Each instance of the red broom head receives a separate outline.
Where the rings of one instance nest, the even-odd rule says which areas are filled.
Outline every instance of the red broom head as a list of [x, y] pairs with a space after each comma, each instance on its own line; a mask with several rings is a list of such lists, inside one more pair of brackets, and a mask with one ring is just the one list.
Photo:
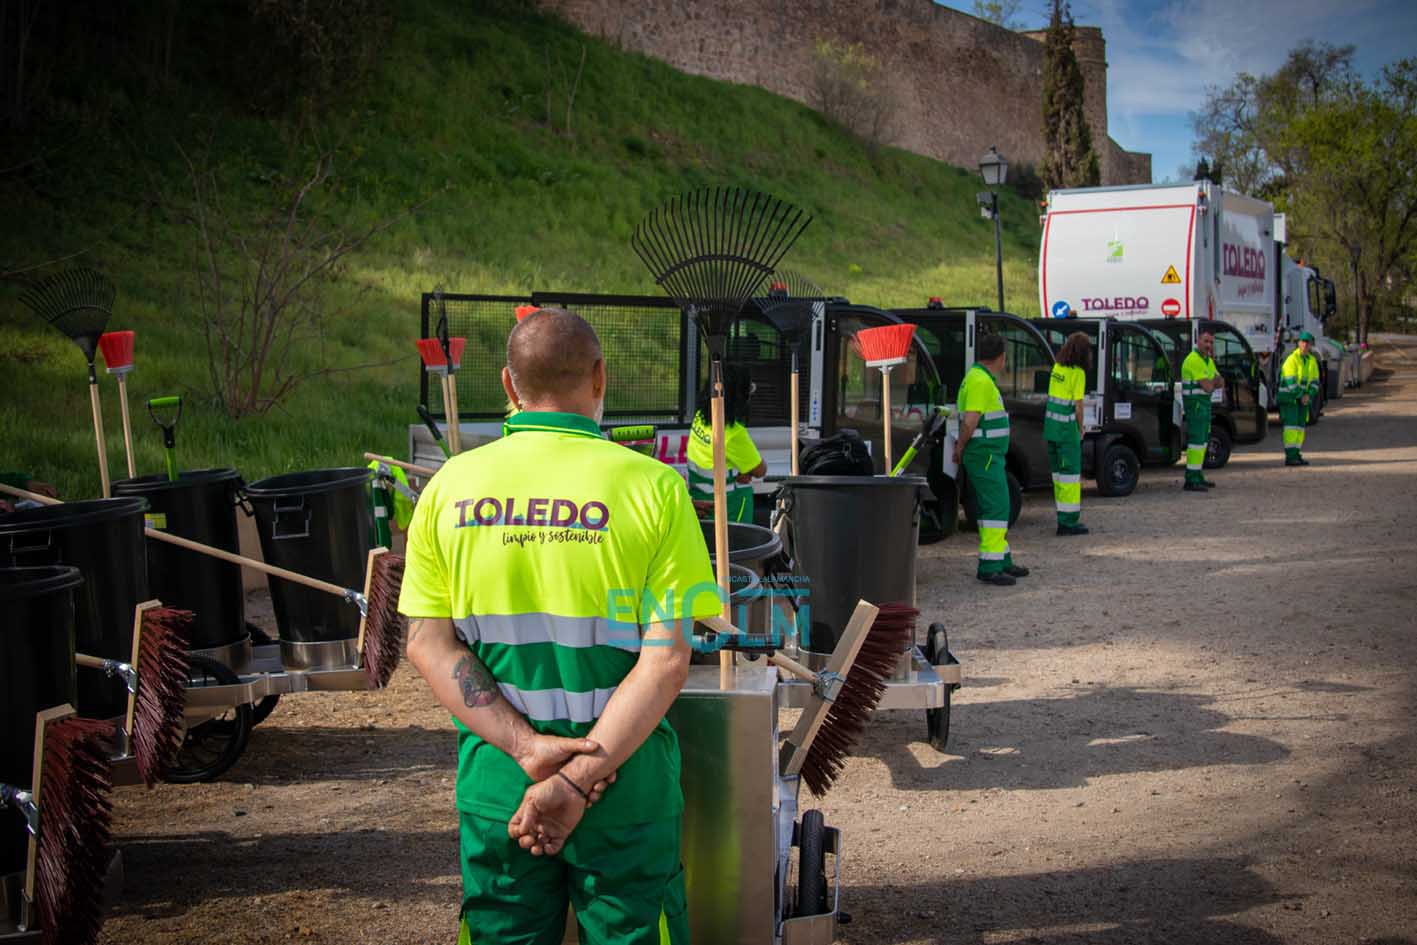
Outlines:
[[846, 758], [858, 741], [871, 715], [885, 691], [886, 683], [895, 673], [906, 647], [914, 641], [917, 610], [905, 603], [879, 604], [879, 612], [848, 671], [841, 690], [811, 744], [801, 770], [802, 780], [816, 797], [823, 796], [844, 768]]
[[403, 645], [406, 620], [398, 611], [397, 604], [403, 578], [405, 563], [404, 557], [389, 552], [375, 556], [367, 603], [363, 657], [370, 688], [381, 688], [388, 683], [399, 663]]
[[39, 923], [45, 945], [86, 945], [96, 941], [104, 919], [103, 887], [109, 861], [111, 806], [110, 748], [113, 729], [110, 722], [73, 717], [48, 723], [45, 730], [39, 794], [39, 829], [37, 840], [36, 895]]
[[466, 339], [462, 337], [451, 337], [449, 340], [449, 353], [451, 357], [451, 365], [453, 372], [460, 368], [461, 359], [464, 351]]
[[899, 365], [906, 361], [915, 329], [915, 324], [905, 323], [879, 326], [858, 331], [856, 337], [860, 344], [862, 354], [867, 366], [881, 368]]
[[190, 629], [195, 616], [192, 612], [168, 608], [152, 608], [144, 611], [137, 668], [138, 676], [132, 750], [144, 783], [150, 787], [161, 779], [167, 763], [180, 749], [189, 665], [187, 654]]
[[515, 313], [518, 323], [541, 309], [537, 306], [529, 304], [520, 305], [515, 308]]
[[103, 333], [99, 338], [98, 342], [108, 373], [122, 375], [132, 371], [135, 341], [135, 332], [130, 330]]
[[431, 373], [446, 374], [448, 369], [448, 364], [439, 340], [435, 338], [417, 339], [417, 346], [425, 368]]

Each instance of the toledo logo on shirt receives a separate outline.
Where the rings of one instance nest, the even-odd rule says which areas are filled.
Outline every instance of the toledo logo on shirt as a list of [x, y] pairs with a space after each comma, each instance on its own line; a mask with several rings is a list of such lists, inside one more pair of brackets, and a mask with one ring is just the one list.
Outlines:
[[600, 544], [609, 528], [610, 511], [605, 503], [597, 500], [579, 502], [564, 498], [533, 497], [522, 500], [515, 496], [503, 498], [484, 496], [457, 500], [452, 503], [458, 515], [454, 528], [499, 526], [510, 530], [502, 532], [502, 544], [509, 545], [580, 543]]

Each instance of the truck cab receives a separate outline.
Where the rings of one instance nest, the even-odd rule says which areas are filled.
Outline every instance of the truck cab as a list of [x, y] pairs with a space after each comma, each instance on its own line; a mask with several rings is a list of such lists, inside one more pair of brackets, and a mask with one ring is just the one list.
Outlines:
[[1319, 398], [1311, 405], [1311, 423], [1318, 419], [1326, 400], [1341, 397], [1343, 388], [1343, 365], [1348, 353], [1345, 347], [1325, 334], [1326, 323], [1336, 310], [1336, 291], [1332, 281], [1323, 277], [1317, 269], [1293, 261], [1286, 256], [1283, 260], [1282, 311], [1275, 358], [1271, 366], [1271, 389], [1277, 390], [1283, 362], [1296, 347], [1299, 334], [1306, 330], [1316, 336], [1312, 352], [1318, 360], [1320, 372]]
[[[929, 352], [944, 389], [939, 400], [953, 404], [966, 371], [974, 362], [975, 341], [980, 332], [1000, 334], [1008, 344], [1005, 374], [997, 380], [1011, 424], [1010, 446], [1006, 461], [1011, 497], [1011, 523], [1016, 520], [1022, 505], [1022, 490], [1051, 486], [1051, 472], [1042, 433], [1049, 377], [1054, 363], [1051, 347], [1037, 329], [1024, 318], [983, 308], [945, 308], [936, 298], [922, 309], [893, 309], [893, 314], [917, 326], [917, 337]], [[966, 516], [971, 517], [968, 495], [963, 497]], [[953, 482], [954, 472], [947, 469], [946, 476]]]
[[[707, 378], [708, 354], [696, 325], [671, 299], [661, 297], [537, 291], [523, 296], [424, 293], [421, 337], [431, 337], [441, 312], [447, 312], [450, 335], [469, 339], [457, 377], [460, 427], [465, 450], [500, 437], [506, 405], [500, 382], [507, 333], [516, 322], [515, 309], [522, 305], [568, 307], [585, 317], [599, 334], [610, 380], [604, 418], [604, 426], [652, 425], [654, 440], [639, 445], [687, 477], [687, 443], [699, 389]], [[869, 444], [878, 472], [883, 472], [881, 371], [867, 368], [853, 337], [862, 329], [902, 321], [891, 313], [833, 298], [801, 299], [801, 333], [785, 333], [771, 316], [769, 299], [750, 299], [731, 330], [726, 352], [730, 363], [746, 368], [754, 388], [745, 423], [773, 478], [791, 473], [790, 427], [791, 344], [799, 344], [800, 439], [803, 445], [851, 427]], [[891, 370], [893, 443], [898, 457], [920, 430], [923, 418], [942, 406], [940, 381], [930, 352], [917, 339], [906, 364]], [[958, 499], [952, 482], [944, 480], [939, 445], [918, 455], [907, 472], [928, 477], [936, 493], [926, 515], [948, 534], [958, 516]], [[409, 454], [413, 462], [436, 467], [443, 461], [441, 450], [424, 424], [409, 427]], [[447, 423], [434, 385], [420, 364], [420, 402], [440, 423]], [[759, 480], [753, 484], [760, 513], [765, 516], [777, 485]]]
[[1034, 322], [1056, 353], [1070, 334], [1079, 330], [1091, 338], [1094, 362], [1087, 372], [1087, 396], [1084, 402], [1083, 474], [1095, 478], [1101, 496], [1127, 496], [1137, 487], [1142, 465], [1172, 465], [1182, 453], [1179, 401], [1174, 393], [1177, 376], [1163, 340], [1142, 324], [1112, 318], [1035, 318]]
[[1227, 464], [1233, 444], [1257, 442], [1264, 439], [1268, 431], [1268, 397], [1260, 361], [1244, 336], [1232, 324], [1210, 319], [1151, 319], [1142, 322], [1161, 342], [1170, 356], [1179, 391], [1181, 363], [1194, 347], [1201, 334], [1209, 331], [1215, 337], [1214, 358], [1218, 370], [1225, 380], [1225, 388], [1212, 394], [1213, 422], [1205, 463], [1207, 468], [1220, 468]]

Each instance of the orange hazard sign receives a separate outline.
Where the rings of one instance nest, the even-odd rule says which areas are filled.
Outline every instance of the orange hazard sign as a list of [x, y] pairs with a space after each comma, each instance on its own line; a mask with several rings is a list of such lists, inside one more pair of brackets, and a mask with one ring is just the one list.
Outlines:
[[1180, 284], [1182, 281], [1174, 265], [1168, 267], [1166, 272], [1161, 279], [1161, 284]]

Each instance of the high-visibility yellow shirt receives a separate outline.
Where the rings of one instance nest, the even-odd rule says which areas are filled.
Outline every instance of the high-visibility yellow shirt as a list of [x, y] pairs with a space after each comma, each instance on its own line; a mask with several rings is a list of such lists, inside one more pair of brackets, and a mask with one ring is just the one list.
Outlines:
[[[688, 634], [692, 619], [720, 613], [721, 605], [703, 534], [682, 480], [670, 466], [604, 439], [596, 422], [579, 414], [521, 412], [506, 420], [504, 438], [448, 460], [422, 491], [409, 531], [407, 561], [398, 609], [409, 616], [451, 618], [459, 635], [496, 680], [502, 695], [538, 732], [570, 737], [585, 737], [637, 660], [643, 624], [672, 623]], [[647, 822], [681, 812], [678, 739], [663, 719], [619, 770], [615, 786], [586, 814], [585, 822], [608, 826]], [[456, 799], [459, 810], [498, 820], [509, 820], [530, 782], [518, 763], [459, 724], [459, 759]]]
[[1286, 359], [1282, 367], [1278, 396], [1279, 402], [1285, 404], [1298, 403], [1304, 395], [1317, 395], [1320, 375], [1317, 359], [1312, 353], [1305, 355], [1297, 347]]
[[1044, 434], [1045, 440], [1059, 442], [1077, 439], [1080, 435], [1075, 405], [1085, 397], [1086, 373], [1082, 367], [1055, 364], [1050, 374], [1048, 394], [1045, 410]]
[[957, 399], [957, 407], [960, 413], [978, 412], [981, 418], [965, 448], [966, 453], [991, 453], [997, 455], [1005, 455], [1008, 449], [1010, 436], [1009, 418], [1003, 402], [1001, 393], [992, 375], [982, 364], [976, 363], [966, 373], [960, 387]]

